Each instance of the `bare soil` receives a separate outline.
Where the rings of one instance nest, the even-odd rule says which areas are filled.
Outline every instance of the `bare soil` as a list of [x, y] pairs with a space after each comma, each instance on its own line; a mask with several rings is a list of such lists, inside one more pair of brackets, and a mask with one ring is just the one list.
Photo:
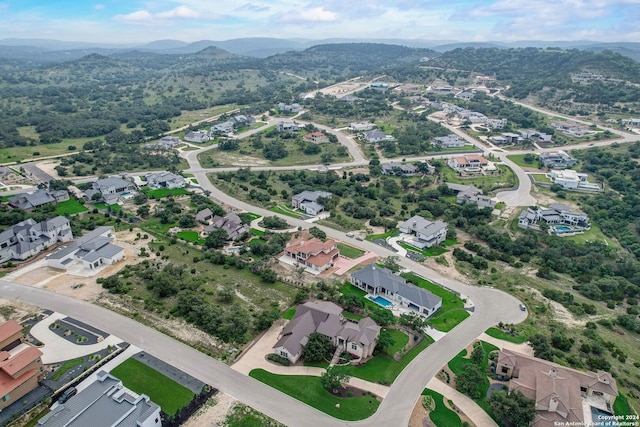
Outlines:
[[230, 411], [236, 403], [236, 400], [226, 394], [218, 393], [215, 397], [211, 399], [184, 423], [182, 427], [216, 427], [222, 425]]
[[416, 403], [412, 412], [408, 425], [408, 427], [436, 427], [434, 423], [430, 420], [429, 416], [429, 412], [423, 407], [422, 402], [422, 396]]

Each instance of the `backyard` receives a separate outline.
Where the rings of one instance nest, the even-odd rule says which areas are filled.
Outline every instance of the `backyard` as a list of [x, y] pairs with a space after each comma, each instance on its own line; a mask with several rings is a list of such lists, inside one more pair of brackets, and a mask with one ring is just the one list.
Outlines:
[[145, 394], [149, 396], [152, 401], [159, 405], [166, 414], [173, 415], [180, 409], [188, 404], [194, 396], [193, 392], [180, 384], [165, 376], [143, 363], [131, 358], [125, 361], [112, 370], [111, 374], [119, 379], [123, 382], [124, 386], [139, 394]]
[[430, 396], [433, 400], [435, 408], [429, 412], [429, 417], [436, 427], [458, 427], [462, 425], [460, 418], [457, 414], [446, 406], [444, 402], [444, 396], [430, 389], [426, 389], [422, 392], [422, 396]]
[[343, 243], [337, 243], [337, 246], [340, 252], [340, 255], [351, 259], [355, 259], [360, 257], [365, 254], [365, 251]]

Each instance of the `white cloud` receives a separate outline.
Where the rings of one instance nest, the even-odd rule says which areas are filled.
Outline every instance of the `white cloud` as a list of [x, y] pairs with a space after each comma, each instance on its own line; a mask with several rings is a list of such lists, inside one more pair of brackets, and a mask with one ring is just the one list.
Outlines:
[[304, 9], [300, 11], [297, 17], [299, 19], [310, 22], [329, 22], [337, 20], [337, 14], [333, 12], [326, 10], [322, 7], [317, 7], [312, 9]]
[[169, 10], [152, 13], [147, 10], [140, 10], [127, 14], [114, 15], [113, 20], [129, 24], [146, 25], [155, 23], [159, 21], [168, 22], [173, 20], [186, 19], [198, 19], [207, 16], [211, 18], [217, 16], [213, 14], [209, 15], [203, 12], [199, 12], [186, 6], [182, 5]]
[[103, 10], [107, 7], [103, 4], [96, 4], [95, 6], [94, 4], [94, 9], [97, 10]]
[[175, 18], [184, 19], [196, 19], [200, 17], [200, 14], [194, 10], [190, 9], [183, 5], [168, 11], [158, 13], [153, 16], [162, 19], [171, 19]]
[[153, 19], [153, 16], [148, 11], [144, 10], [141, 10], [127, 14], [122, 15], [116, 15], [112, 18], [116, 21], [132, 24], [150, 23]]

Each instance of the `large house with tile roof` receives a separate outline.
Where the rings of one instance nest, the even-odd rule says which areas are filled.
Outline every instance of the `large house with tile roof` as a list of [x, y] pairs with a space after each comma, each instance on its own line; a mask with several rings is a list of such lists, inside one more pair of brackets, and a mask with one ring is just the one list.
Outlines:
[[476, 154], [466, 154], [449, 159], [448, 166], [457, 171], [467, 170], [468, 171], [478, 171], [488, 166], [489, 162], [485, 158], [480, 155]]
[[363, 359], [372, 355], [381, 329], [373, 320], [367, 317], [360, 319], [357, 323], [345, 319], [342, 315], [342, 308], [331, 302], [319, 301], [315, 302], [308, 302], [298, 306], [294, 317], [285, 326], [278, 340], [273, 348], [273, 352], [278, 355], [289, 359], [292, 363], [296, 363], [302, 355], [302, 349], [306, 345], [308, 338], [313, 332], [317, 332], [325, 336], [332, 342], [333, 346], [349, 353], [359, 359]]
[[593, 372], [584, 372], [562, 366], [552, 362], [506, 349], [502, 349], [497, 358], [496, 375], [509, 380], [509, 393], [519, 391], [526, 397], [535, 401], [536, 416], [531, 426], [536, 427], [549, 427], [561, 425], [595, 425], [591, 422], [600, 421], [593, 418], [593, 408], [611, 413], [618, 391], [615, 379], [608, 373], [603, 371]]
[[288, 262], [305, 267], [311, 272], [316, 274], [320, 273], [333, 266], [335, 261], [339, 256], [339, 250], [337, 247], [337, 242], [331, 239], [324, 241], [311, 236], [308, 232], [303, 232], [300, 237], [287, 244], [284, 250], [283, 261]]
[[431, 317], [442, 305], [442, 299], [430, 292], [414, 285], [408, 282], [388, 269], [374, 264], [369, 264], [351, 275], [351, 284], [364, 291], [374, 296], [381, 296], [397, 303], [424, 317]]
[[103, 371], [99, 371], [95, 381], [64, 403], [57, 406], [38, 421], [38, 426], [51, 427], [73, 427], [98, 426], [127, 427], [162, 427], [160, 412], [161, 408], [153, 402], [144, 394], [138, 395], [125, 387], [119, 379]]
[[57, 216], [37, 223], [31, 218], [14, 225], [1, 232], [0, 233], [0, 263], [10, 260], [24, 260], [52, 246], [57, 243], [67, 242], [73, 239], [72, 233], [69, 220], [62, 216]]
[[43, 377], [42, 352], [36, 347], [23, 343], [22, 326], [14, 320], [10, 320], [0, 325], [0, 411], [12, 404], [19, 401], [26, 394], [38, 387], [38, 380]]

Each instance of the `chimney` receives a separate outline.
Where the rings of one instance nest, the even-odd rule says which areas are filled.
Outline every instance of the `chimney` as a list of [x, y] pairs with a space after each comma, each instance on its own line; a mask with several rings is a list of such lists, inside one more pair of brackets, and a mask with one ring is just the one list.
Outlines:
[[552, 368], [549, 373], [549, 376], [553, 378], [556, 378], [557, 376], [557, 370], [554, 368]]

